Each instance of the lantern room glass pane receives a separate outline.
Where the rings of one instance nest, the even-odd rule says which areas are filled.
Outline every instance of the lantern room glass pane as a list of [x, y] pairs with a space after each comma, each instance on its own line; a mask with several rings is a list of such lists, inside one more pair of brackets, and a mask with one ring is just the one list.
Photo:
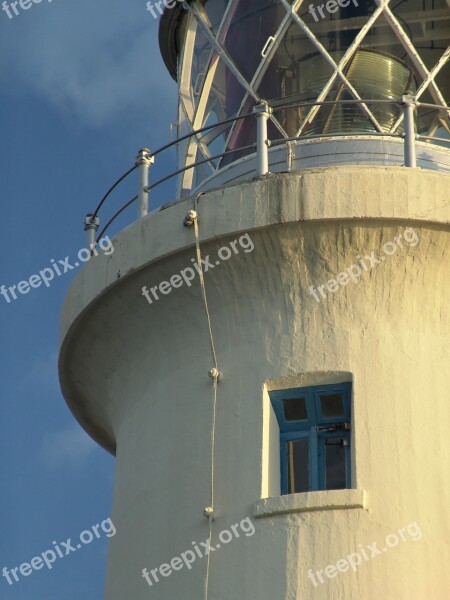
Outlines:
[[[450, 8], [448, 0], [392, 0], [388, 6], [397, 22], [393, 22], [390, 14], [374, 0], [344, 0], [338, 3], [302, 2], [293, 16], [281, 0], [192, 0], [189, 4], [190, 18], [201, 18], [194, 40], [186, 34], [185, 40], [192, 49], [192, 62], [182, 66], [186, 71], [180, 101], [186, 108], [187, 120], [196, 128], [250, 112], [264, 98], [274, 112], [268, 124], [269, 139], [380, 133], [401, 135], [403, 131], [403, 113], [399, 101], [404, 94], [418, 95], [419, 102], [437, 104], [450, 100], [450, 64], [440, 64], [440, 71], [430, 77], [430, 72], [438, 65], [450, 43]], [[255, 118], [221, 127], [218, 131], [200, 135], [197, 140], [200, 144], [196, 160], [226, 151], [226, 156], [201, 169], [203, 174], [190, 179], [200, 184], [205, 171], [219, 169], [253, 152], [256, 136]], [[422, 136], [449, 136], [450, 121], [446, 112], [420, 106], [415, 110], [417, 133]], [[202, 29], [205, 25], [223, 50], [221, 54]], [[193, 161], [191, 144], [185, 161]], [[355, 96], [366, 101], [365, 105], [354, 102]], [[327, 101], [323, 107], [313, 103]], [[302, 102], [303, 106], [285, 107]], [[446, 146], [445, 142], [429, 142]], [[189, 19], [187, 10], [183, 23]], [[353, 45], [358, 35], [358, 45]]]
[[354, 0], [350, 0], [348, 6], [344, 7], [337, 5], [332, 13], [325, 8], [317, 9], [322, 4], [319, 2], [312, 3], [304, 1], [297, 11], [298, 15], [311, 30], [326, 50], [331, 52], [336, 51], [346, 50], [354, 40], [357, 35], [366, 24], [373, 13], [376, 7], [372, 0], [358, 0], [356, 7]]
[[284, 9], [277, 0], [247, 0], [237, 4], [227, 31], [224, 43], [224, 47], [235, 64], [247, 80], [251, 82], [256, 70], [263, 58], [262, 52], [267, 46], [269, 38], [275, 34], [282, 17], [286, 14]]
[[191, 96], [195, 106], [198, 104], [199, 98], [202, 91], [208, 68], [209, 61], [211, 57], [212, 48], [210, 43], [203, 32], [198, 29], [196, 34], [195, 45], [192, 60], [191, 83]]
[[204, 9], [208, 19], [208, 25], [215, 35], [216, 34], [222, 21], [226, 9], [228, 4], [228, 0], [207, 0], [204, 5]]

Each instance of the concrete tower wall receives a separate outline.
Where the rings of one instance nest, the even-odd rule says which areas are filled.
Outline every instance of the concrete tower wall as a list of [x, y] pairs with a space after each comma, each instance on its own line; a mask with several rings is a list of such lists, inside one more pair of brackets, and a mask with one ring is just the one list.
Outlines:
[[[268, 177], [210, 192], [199, 199], [198, 208], [202, 253], [216, 262], [218, 250], [248, 233], [255, 249], [234, 254], [205, 275], [214, 340], [223, 380], [218, 384], [215, 469], [215, 517], [211, 544], [218, 545], [220, 532], [250, 517], [256, 531], [243, 532], [210, 554], [209, 597], [215, 600], [270, 600], [279, 599], [387, 600], [431, 597], [446, 600], [450, 589], [450, 529], [447, 514], [450, 498], [450, 472], [447, 464], [450, 417], [450, 356], [449, 175], [404, 168], [336, 167]], [[149, 586], [142, 577], [142, 568], [155, 569], [208, 539], [208, 522], [201, 512], [210, 501], [212, 382], [206, 373], [213, 366], [206, 318], [198, 279], [148, 304], [140, 288], [154, 286], [192, 265], [194, 232], [181, 224], [192, 203], [190, 199], [154, 214], [122, 231], [114, 241], [115, 253], [92, 260], [74, 283], [64, 306], [60, 372], [64, 393], [78, 420], [99, 442], [117, 454], [117, 470], [112, 517], [118, 533], [110, 542], [106, 600], [202, 598], [207, 562], [203, 557]], [[278, 426], [267, 395], [269, 390], [343, 381], [352, 381], [352, 489], [280, 496]], [[386, 260], [317, 301], [308, 289], [325, 283], [373, 252]], [[312, 582], [307, 571], [323, 569], [375, 542], [385, 550], [353, 569]], [[387, 547], [385, 537], [415, 523], [394, 548]], [[395, 252], [388, 256], [382, 246], [397, 239]]]

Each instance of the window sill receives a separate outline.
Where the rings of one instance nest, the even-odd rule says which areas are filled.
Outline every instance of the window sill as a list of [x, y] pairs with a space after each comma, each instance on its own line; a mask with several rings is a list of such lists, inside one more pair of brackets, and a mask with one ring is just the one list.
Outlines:
[[305, 512], [331, 510], [356, 509], [367, 509], [367, 495], [365, 491], [361, 489], [346, 489], [341, 490], [317, 491], [285, 495], [277, 497], [267, 498], [259, 500], [254, 504], [254, 517], [257, 518], [294, 513]]

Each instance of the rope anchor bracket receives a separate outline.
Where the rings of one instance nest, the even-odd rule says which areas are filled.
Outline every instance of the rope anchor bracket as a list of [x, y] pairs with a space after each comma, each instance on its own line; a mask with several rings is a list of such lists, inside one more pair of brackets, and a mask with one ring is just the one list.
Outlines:
[[185, 217], [183, 222], [184, 226], [188, 227], [193, 225], [195, 221], [198, 217], [197, 212], [194, 210], [190, 210]]
[[203, 514], [206, 518], [214, 520], [214, 510], [212, 506], [208, 506], [203, 509]]
[[223, 376], [223, 373], [216, 368], [213, 368], [209, 370], [208, 375], [211, 378], [217, 381], [217, 382], [221, 380]]

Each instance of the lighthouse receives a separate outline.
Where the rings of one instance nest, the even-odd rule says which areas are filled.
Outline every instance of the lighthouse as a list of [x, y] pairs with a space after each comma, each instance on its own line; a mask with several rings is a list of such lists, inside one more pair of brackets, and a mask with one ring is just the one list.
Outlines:
[[[59, 369], [62, 392], [76, 420], [104, 448], [117, 457], [112, 516], [117, 532], [109, 544], [105, 600], [174, 600], [358, 600], [423, 599], [448, 600], [450, 592], [450, 471], [448, 467], [450, 418], [450, 8], [449, 0], [197, 0], [165, 3], [159, 30], [160, 51], [171, 76], [178, 82], [178, 108], [174, 196], [159, 208], [152, 206], [152, 190], [166, 174], [158, 174], [159, 150], [146, 139], [132, 170], [138, 174], [137, 219], [113, 238], [114, 252], [107, 256], [98, 251], [75, 279], [62, 309]], [[84, 222], [92, 248], [108, 221], [106, 202]]]

